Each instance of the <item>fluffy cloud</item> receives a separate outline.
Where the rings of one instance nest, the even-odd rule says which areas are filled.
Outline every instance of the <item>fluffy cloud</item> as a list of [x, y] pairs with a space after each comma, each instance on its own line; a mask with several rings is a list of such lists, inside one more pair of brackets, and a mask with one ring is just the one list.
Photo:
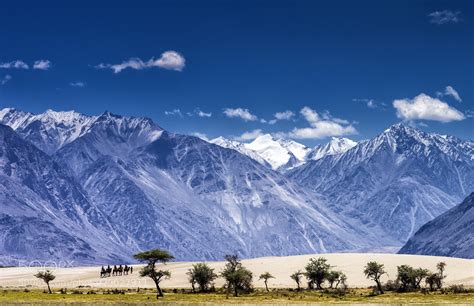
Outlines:
[[239, 118], [245, 121], [257, 121], [258, 117], [252, 114], [248, 109], [238, 108], [233, 109], [231, 108], [225, 108], [223, 112], [227, 117], [232, 118]]
[[128, 68], [137, 70], [141, 70], [149, 68], [157, 67], [170, 70], [178, 71], [182, 71], [185, 66], [185, 59], [182, 55], [175, 51], [167, 51], [163, 53], [159, 59], [152, 58], [147, 61], [143, 61], [139, 58], [132, 58], [119, 64], [107, 64], [101, 63], [95, 66], [95, 68], [100, 69], [112, 69], [115, 73], [119, 73], [123, 70]]
[[176, 116], [183, 117], [183, 115], [180, 109], [174, 109], [170, 111], [164, 111], [165, 115], [170, 116]]
[[0, 68], [7, 69], [29, 69], [29, 66], [24, 62], [20, 60], [17, 60], [15, 61], [3, 63], [0, 63]]
[[444, 122], [459, 121], [465, 119], [464, 114], [453, 107], [450, 106], [446, 103], [436, 98], [434, 98], [422, 93], [412, 99], [399, 99], [393, 101], [393, 105], [397, 112], [397, 117], [406, 120], [430, 120]]
[[310, 125], [309, 127], [301, 128], [295, 128], [287, 134], [290, 138], [311, 139], [318, 139], [333, 136], [340, 136], [357, 134], [357, 130], [346, 120], [332, 117], [328, 112], [320, 114], [308, 106], [301, 108], [300, 113]]
[[283, 112], [278, 112], [274, 114], [274, 117], [278, 120], [290, 120], [295, 115], [292, 111], [288, 110]]
[[71, 82], [69, 85], [73, 87], [77, 87], [82, 88], [86, 86], [85, 82], [77, 81], [75, 82]]
[[459, 10], [454, 12], [449, 10], [444, 10], [442, 11], [436, 11], [429, 14], [428, 15], [429, 18], [431, 23], [441, 25], [451, 23], [457, 23], [461, 21], [460, 14]]
[[33, 65], [33, 69], [40, 70], [48, 70], [51, 66], [51, 62], [48, 60], [36, 60]]
[[7, 74], [8, 75], [5, 75], [1, 80], [0, 78], [0, 83], [2, 86], [6, 84], [6, 83], [12, 79], [12, 76]]
[[252, 140], [262, 135], [263, 135], [263, 133], [261, 129], [256, 129], [256, 130], [244, 132], [241, 136], [235, 137], [236, 140], [241, 141], [247, 141]]

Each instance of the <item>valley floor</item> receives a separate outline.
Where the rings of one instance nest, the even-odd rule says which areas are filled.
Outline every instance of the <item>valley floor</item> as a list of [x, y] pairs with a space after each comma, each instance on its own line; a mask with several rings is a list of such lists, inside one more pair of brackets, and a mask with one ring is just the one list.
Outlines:
[[[429, 256], [389, 254], [353, 253], [336, 253], [332, 254], [320, 254], [277, 257], [266, 257], [242, 260], [243, 264], [254, 273], [254, 287], [263, 288], [265, 283], [257, 278], [262, 273], [267, 271], [276, 277], [268, 281], [269, 288], [296, 288], [295, 283], [290, 279], [289, 275], [298, 270], [302, 270], [311, 257], [325, 257], [335, 270], [340, 270], [346, 274], [349, 287], [356, 288], [362, 288], [372, 286], [373, 282], [367, 279], [363, 273], [363, 268], [368, 261], [376, 261], [385, 265], [386, 275], [382, 278], [383, 282], [396, 277], [396, 269], [398, 265], [406, 264], [416, 267], [426, 268], [432, 271], [436, 271], [436, 263], [443, 261], [447, 263], [445, 285], [462, 284], [466, 287], [474, 287], [474, 260], [456, 258]], [[67, 288], [72, 289], [81, 286], [88, 286], [92, 288], [155, 288], [151, 279], [138, 277], [140, 266], [136, 265], [132, 275], [99, 278], [100, 266], [94, 267], [50, 268], [56, 276], [55, 280], [50, 283], [53, 288]], [[44, 288], [44, 283], [34, 277], [35, 273], [46, 268], [22, 266], [24, 267], [0, 268], [0, 287], [5, 288]], [[186, 273], [193, 263], [189, 262], [171, 262], [164, 267], [171, 272], [171, 279], [162, 281], [162, 288], [190, 288]], [[209, 262], [210, 266], [218, 273], [222, 270], [225, 262]], [[220, 288], [223, 284], [222, 279], [217, 279], [215, 285]], [[109, 263], [112, 265], [121, 263]]]

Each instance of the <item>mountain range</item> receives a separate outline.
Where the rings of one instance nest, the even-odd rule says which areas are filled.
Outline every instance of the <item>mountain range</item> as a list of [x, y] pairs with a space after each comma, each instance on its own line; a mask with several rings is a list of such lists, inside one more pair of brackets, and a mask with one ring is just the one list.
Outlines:
[[316, 160], [328, 155], [334, 155], [342, 153], [355, 146], [357, 142], [344, 138], [332, 137], [331, 141], [324, 145], [320, 145], [313, 148], [310, 148], [304, 145], [291, 140], [276, 138], [269, 134], [265, 134], [258, 137], [250, 143], [244, 143], [220, 137], [210, 140], [210, 142], [221, 146], [227, 148], [233, 149], [255, 160], [264, 165], [268, 165], [274, 170], [284, 172], [305, 163], [310, 160]]
[[417, 254], [437, 256], [447, 256], [474, 259], [474, 237], [472, 231], [474, 224], [474, 193], [471, 193], [463, 202], [432, 220], [421, 227], [407, 242], [400, 250], [399, 253], [404, 254]]
[[148, 118], [128, 117], [105, 112], [98, 116], [88, 116], [75, 112], [57, 112], [49, 110], [39, 115], [9, 108], [0, 111], [0, 198], [2, 209], [0, 215], [0, 264], [11, 264], [19, 260], [36, 260], [66, 259], [82, 264], [131, 260], [131, 255], [140, 250], [158, 247], [168, 249], [180, 260], [221, 259], [225, 254], [236, 253], [243, 257], [370, 250], [401, 246], [419, 227], [452, 207], [474, 189], [474, 143], [453, 137], [425, 133], [398, 123], [373, 139], [357, 143], [347, 139], [332, 139], [327, 145], [310, 148], [296, 142], [264, 135], [247, 144], [220, 137], [209, 142], [193, 136], [176, 134], [165, 130]]

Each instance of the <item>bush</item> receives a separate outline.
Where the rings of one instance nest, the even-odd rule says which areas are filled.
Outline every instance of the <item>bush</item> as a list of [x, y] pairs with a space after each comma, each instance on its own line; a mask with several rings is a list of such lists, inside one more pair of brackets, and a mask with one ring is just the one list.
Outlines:
[[400, 286], [396, 281], [388, 280], [383, 287], [385, 291], [398, 291], [400, 290]]
[[189, 269], [187, 273], [189, 281], [192, 286], [193, 292], [195, 292], [195, 284], [199, 285], [199, 289], [202, 293], [208, 291], [210, 286], [212, 286], [214, 280], [218, 277], [216, 273], [214, 273], [214, 269], [210, 268], [206, 263], [198, 263], [193, 265], [191, 269]]

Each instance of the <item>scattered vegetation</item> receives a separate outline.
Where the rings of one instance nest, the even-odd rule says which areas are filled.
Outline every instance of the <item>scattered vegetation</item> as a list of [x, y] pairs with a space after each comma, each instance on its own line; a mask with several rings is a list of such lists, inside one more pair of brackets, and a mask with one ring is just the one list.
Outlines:
[[[415, 268], [408, 265], [397, 266], [396, 280], [390, 280], [383, 284], [381, 280], [382, 276], [387, 274], [383, 264], [374, 261], [368, 262], [362, 271], [368, 279], [372, 280], [376, 283], [372, 292], [367, 289], [348, 289], [346, 276], [343, 272], [334, 270], [325, 257], [311, 258], [305, 267], [304, 272], [299, 270], [290, 275], [291, 279], [295, 281], [297, 289], [269, 289], [268, 280], [275, 277], [267, 271], [258, 276], [265, 283], [265, 291], [253, 289], [253, 273], [245, 268], [237, 255], [225, 255], [226, 263], [222, 271], [218, 274], [206, 263], [196, 263], [186, 272], [192, 289], [181, 289], [161, 290], [160, 285], [161, 281], [171, 277], [170, 271], [158, 269], [157, 264], [165, 264], [175, 258], [167, 250], [155, 249], [135, 254], [134, 258], [146, 264], [140, 272], [140, 277], [150, 277], [156, 285], [156, 298], [163, 297], [165, 292], [170, 293], [170, 301], [183, 302], [229, 302], [229, 293], [233, 293], [234, 298], [245, 293], [241, 300], [257, 303], [263, 301], [285, 301], [318, 302], [326, 303], [338, 301], [357, 302], [375, 302], [415, 302], [465, 301], [474, 302], [474, 289], [465, 288], [461, 285], [453, 285], [443, 289], [443, 281], [445, 277], [446, 264], [442, 262], [438, 263], [436, 273], [422, 268]], [[47, 270], [34, 275], [46, 283], [49, 295], [54, 300], [56, 296], [63, 296], [63, 300], [70, 296], [91, 296], [86, 300], [82, 298], [73, 301], [105, 301], [100, 296], [124, 296], [111, 301], [143, 302], [150, 299], [151, 289], [143, 288], [135, 290], [129, 289], [110, 289], [104, 290], [87, 288], [80, 286], [68, 293], [67, 288], [62, 288], [54, 296], [49, 283], [56, 278], [51, 271]], [[13, 300], [14, 296], [20, 301], [30, 301], [38, 297], [38, 290], [25, 289], [9, 291], [0, 289], [0, 302]], [[214, 286], [214, 281], [221, 276], [225, 281], [225, 285], [217, 290]], [[201, 294], [194, 298], [189, 298], [189, 293], [206, 292], [204, 301]], [[308, 289], [304, 290], [302, 286], [303, 276], [307, 279]]]

